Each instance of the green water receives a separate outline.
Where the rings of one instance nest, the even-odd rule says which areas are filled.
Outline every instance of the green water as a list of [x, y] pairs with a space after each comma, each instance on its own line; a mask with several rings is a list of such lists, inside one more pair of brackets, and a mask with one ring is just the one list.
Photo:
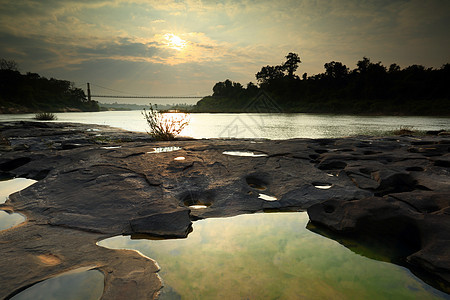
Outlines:
[[356, 254], [334, 241], [313, 233], [305, 228], [309, 218], [306, 213], [275, 213], [267, 214], [242, 215], [231, 218], [201, 220], [194, 223], [192, 232], [187, 239], [169, 240], [133, 240], [129, 237], [121, 236], [99, 241], [100, 246], [117, 249], [134, 249], [158, 261], [165, 286], [161, 299], [261, 299], [450, 299], [450, 297], [426, 284], [405, 268], [393, 264], [373, 260]]
[[80, 299], [87, 300], [99, 300], [103, 292], [104, 278], [103, 274], [96, 270], [86, 270], [84, 267], [38, 283], [32, 286], [11, 298], [13, 300], [58, 300], [62, 299], [67, 300], [76, 300]]

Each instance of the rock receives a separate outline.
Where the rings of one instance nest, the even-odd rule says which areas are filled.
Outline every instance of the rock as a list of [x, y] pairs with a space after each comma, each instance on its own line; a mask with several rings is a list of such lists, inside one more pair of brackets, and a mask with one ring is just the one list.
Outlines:
[[[308, 214], [312, 223], [343, 235], [352, 237], [358, 240], [374, 240], [392, 249], [394, 253], [401, 253], [400, 259], [403, 264], [409, 264], [412, 269], [425, 271], [434, 278], [431, 284], [449, 293], [450, 289], [450, 258], [447, 253], [450, 246], [450, 220], [449, 215], [445, 213], [448, 208], [449, 199], [444, 199], [444, 195], [434, 195], [424, 192], [421, 200], [413, 200], [412, 193], [409, 193], [409, 197], [405, 197], [402, 193], [391, 196], [366, 198], [353, 201], [329, 200], [308, 207]], [[445, 209], [437, 211], [440, 207], [445, 207]]]
[[395, 170], [391, 169], [385, 169], [372, 173], [373, 179], [377, 181], [379, 185], [376, 189], [376, 195], [382, 196], [390, 193], [405, 192], [414, 190], [416, 183], [414, 179], [409, 173]]
[[[100, 263], [99, 269], [106, 275], [104, 297], [125, 294], [136, 283], [136, 298], [154, 297], [161, 287], [156, 268], [134, 273], [128, 266], [147, 268], [156, 263], [131, 251], [105, 249], [94, 245], [97, 240], [116, 235], [127, 234], [166, 237], [185, 237], [189, 232], [192, 220], [213, 217], [225, 217], [265, 211], [296, 211], [308, 209], [312, 222], [323, 229], [329, 228], [339, 235], [352, 235], [358, 240], [368, 237], [381, 240], [388, 248], [403, 247], [402, 259], [416, 270], [434, 274], [446, 287], [450, 248], [446, 234], [450, 211], [447, 197], [450, 193], [448, 154], [450, 142], [446, 136], [430, 136], [419, 139], [407, 136], [328, 139], [298, 139], [278, 141], [260, 140], [202, 140], [182, 139], [166, 142], [155, 142], [147, 134], [131, 132], [105, 126], [54, 122], [9, 122], [0, 124], [1, 136], [7, 138], [12, 147], [0, 148], [0, 176], [33, 178], [39, 181], [26, 189], [10, 196], [4, 207], [27, 216], [27, 224], [0, 233], [0, 298], [7, 298], [15, 291], [72, 268]], [[36, 254], [58, 253], [62, 263], [52, 268], [42, 267], [35, 258]], [[224, 156], [223, 151], [239, 150], [268, 155], [256, 157]], [[180, 147], [174, 152], [148, 153], [159, 147]], [[189, 205], [204, 204], [206, 208], [189, 210]], [[276, 198], [273, 202], [262, 199], [260, 193]], [[174, 160], [181, 155], [185, 160]]]
[[157, 237], [170, 238], [186, 238], [189, 232], [192, 231], [192, 224], [189, 216], [190, 210], [185, 209], [172, 212], [156, 214], [130, 220], [131, 234], [146, 234]]

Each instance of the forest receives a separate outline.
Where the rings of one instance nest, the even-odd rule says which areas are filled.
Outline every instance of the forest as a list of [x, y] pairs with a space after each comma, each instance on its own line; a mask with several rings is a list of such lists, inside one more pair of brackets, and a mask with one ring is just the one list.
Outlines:
[[99, 106], [97, 102], [87, 100], [84, 91], [79, 88], [75, 88], [71, 82], [52, 78], [48, 79], [36, 73], [30, 73], [22, 74], [18, 71], [17, 64], [13, 61], [9, 61], [4, 59], [0, 59], [0, 113], [22, 113], [45, 112], [82, 111], [99, 111]]
[[[413, 65], [403, 68], [395, 63], [386, 68], [381, 62], [371, 62], [369, 58], [364, 57], [356, 63], [356, 68], [352, 70], [342, 63], [333, 61], [324, 64], [325, 72], [311, 76], [305, 73], [300, 77], [295, 74], [301, 62], [299, 55], [295, 53], [290, 53], [285, 57], [286, 61], [280, 65], [274, 66], [264, 66], [256, 75], [257, 85], [251, 82], [244, 86], [237, 82], [233, 82], [229, 79], [215, 84], [213, 88], [213, 94], [200, 100], [192, 110], [196, 112], [280, 112], [284, 113], [297, 112], [343, 114], [392, 115], [450, 115], [450, 63], [445, 64], [439, 69], [427, 68], [421, 65]], [[266, 105], [255, 105], [255, 101], [263, 92]], [[268, 99], [271, 104], [267, 105]]]

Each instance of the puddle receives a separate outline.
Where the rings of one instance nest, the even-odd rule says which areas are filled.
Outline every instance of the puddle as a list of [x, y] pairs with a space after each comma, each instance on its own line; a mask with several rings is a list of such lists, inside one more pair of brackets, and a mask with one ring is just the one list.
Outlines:
[[17, 294], [9, 299], [20, 300], [26, 300], [30, 299], [37, 300], [60, 299], [77, 299], [96, 300], [101, 298], [104, 287], [104, 276], [100, 271], [94, 270], [88, 270], [91, 268], [80, 268], [75, 270], [74, 270], [38, 283]]
[[333, 186], [332, 184], [324, 183], [316, 182], [311, 183], [313, 184], [315, 188], [320, 189], [329, 189]]
[[251, 157], [267, 157], [268, 155], [263, 153], [259, 154], [255, 154], [254, 152], [250, 151], [223, 151], [223, 154], [228, 155], [234, 156]]
[[160, 147], [156, 148], [153, 148], [154, 150], [146, 153], [152, 154], [150, 153], [161, 153], [170, 152], [174, 151], [181, 150], [181, 147]]
[[211, 204], [211, 203], [207, 201], [200, 201], [191, 195], [188, 195], [184, 200], [184, 205], [190, 208], [191, 209], [196, 210], [201, 209], [205, 209], [212, 205]]
[[[0, 181], [0, 204], [5, 203], [8, 198], [8, 196], [16, 192], [20, 191], [33, 184], [38, 181], [24, 178], [14, 178], [11, 179]], [[15, 226], [25, 221], [26, 219], [24, 216], [18, 213], [9, 213], [0, 209], [0, 230], [4, 230]]]
[[165, 283], [160, 299], [346, 299], [449, 299], [447, 295], [426, 284], [404, 267], [375, 260], [356, 254], [335, 241], [314, 233], [305, 228], [308, 222], [308, 215], [304, 212], [299, 213], [277, 213], [244, 215], [228, 218], [205, 219], [194, 222], [193, 231], [186, 239], [168, 240], [133, 240], [126, 236], [113, 237], [99, 242], [100, 246], [117, 249], [135, 249], [157, 261], [161, 268], [160, 274]]
[[95, 132], [102, 131], [102, 130], [95, 128], [91, 128], [86, 130], [88, 132]]
[[174, 160], [177, 161], [185, 160], [185, 157], [179, 156], [181, 157], [175, 157]]
[[8, 196], [11, 194], [24, 189], [38, 181], [30, 179], [22, 178], [13, 178], [15, 179], [3, 180], [5, 181], [0, 181], [0, 204], [5, 202], [6, 201]]
[[104, 149], [118, 149], [122, 147], [123, 146], [105, 146], [100, 148]]
[[5, 230], [15, 226], [25, 221], [26, 219], [24, 216], [18, 213], [11, 213], [11, 214], [5, 211], [1, 210], [0, 211], [0, 230]]
[[209, 207], [207, 205], [203, 205], [197, 204], [199, 205], [192, 205], [188, 206], [189, 208], [194, 209], [205, 209]]
[[266, 201], [276, 201], [279, 200], [275, 197], [268, 195], [260, 193], [258, 198], [262, 199]]

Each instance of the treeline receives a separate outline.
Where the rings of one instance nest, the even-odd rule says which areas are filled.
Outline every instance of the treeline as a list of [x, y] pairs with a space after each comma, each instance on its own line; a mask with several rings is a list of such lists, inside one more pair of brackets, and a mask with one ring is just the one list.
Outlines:
[[53, 78], [49, 79], [42, 77], [38, 74], [32, 73], [21, 74], [17, 69], [16, 62], [0, 59], [0, 113], [21, 113], [44, 112], [77, 111], [99, 111], [99, 104], [95, 101], [88, 101], [83, 89], [75, 88], [71, 82], [63, 80], [58, 80]]
[[265, 66], [255, 75], [258, 85], [249, 82], [246, 87], [238, 83], [227, 80], [215, 84], [212, 96], [206, 97], [199, 101], [193, 109], [198, 112], [256, 112], [262, 107], [257, 105], [249, 105], [263, 92], [274, 105], [264, 106], [266, 109], [272, 107], [271, 112], [301, 112], [347, 114], [382, 114], [405, 115], [450, 115], [450, 64], [446, 64], [438, 69], [429, 68], [419, 65], [413, 65], [403, 69], [395, 63], [386, 68], [380, 62], [374, 63], [365, 57], [356, 64], [356, 68], [352, 70], [340, 62], [332, 61], [324, 65], [325, 72], [310, 77], [305, 73], [300, 77], [294, 74], [301, 62], [299, 56], [294, 53], [289, 53], [286, 57], [286, 62], [277, 66]]

